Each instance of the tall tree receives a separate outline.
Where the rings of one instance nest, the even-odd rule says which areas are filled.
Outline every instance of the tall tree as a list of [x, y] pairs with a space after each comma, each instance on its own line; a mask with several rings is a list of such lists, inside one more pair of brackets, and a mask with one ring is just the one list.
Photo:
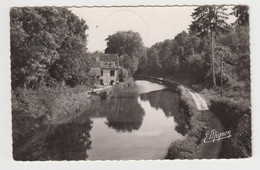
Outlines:
[[236, 16], [237, 18], [237, 20], [231, 25], [240, 26], [248, 26], [249, 24], [249, 15], [248, 10], [249, 10], [248, 6], [244, 5], [237, 5], [239, 6], [235, 6], [233, 9], [233, 12], [229, 14]]
[[192, 32], [196, 33], [200, 36], [206, 36], [209, 34], [211, 38], [211, 51], [212, 77], [212, 81], [213, 87], [216, 87], [215, 69], [214, 66], [214, 55], [215, 41], [217, 33], [225, 30], [226, 23], [225, 20], [228, 19], [228, 15], [224, 12], [228, 9], [223, 6], [201, 6], [196, 8], [194, 12], [193, 11], [192, 16], [194, 20], [190, 26], [191, 33]]
[[114, 53], [119, 55], [117, 56], [120, 56], [121, 63], [119, 64], [123, 65], [127, 65], [127, 68], [130, 73], [130, 74], [134, 74], [137, 69], [140, 62], [144, 59], [146, 54], [146, 50], [143, 44], [142, 38], [138, 32], [128, 31], [119, 31], [113, 35], [109, 35], [107, 39], [106, 37], [107, 44], [107, 48], [105, 49], [105, 53]]

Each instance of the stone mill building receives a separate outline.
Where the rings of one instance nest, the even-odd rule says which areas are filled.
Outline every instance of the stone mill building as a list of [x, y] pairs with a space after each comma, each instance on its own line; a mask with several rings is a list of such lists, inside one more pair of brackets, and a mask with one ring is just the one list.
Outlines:
[[101, 55], [96, 57], [96, 64], [90, 69], [89, 74], [95, 81], [95, 84], [102, 85], [112, 85], [116, 84], [119, 80], [119, 58], [117, 54], [101, 54]]

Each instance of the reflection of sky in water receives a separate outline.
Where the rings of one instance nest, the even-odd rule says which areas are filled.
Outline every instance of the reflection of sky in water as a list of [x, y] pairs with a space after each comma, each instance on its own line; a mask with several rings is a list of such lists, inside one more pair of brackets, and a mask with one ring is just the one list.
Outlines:
[[[175, 131], [176, 124], [174, 121], [173, 117], [166, 117], [162, 109], [158, 108], [156, 109], [152, 107], [148, 101], [142, 101], [138, 96], [137, 101], [143, 109], [145, 113], [144, 115], [142, 124], [140, 128], [131, 132], [118, 132], [114, 129], [109, 127], [104, 123], [108, 120], [105, 118], [93, 118], [93, 127], [90, 132], [92, 143], [92, 149], [88, 150], [89, 159], [94, 160], [113, 160], [146, 159], [163, 159], [171, 142], [183, 138], [183, 136]], [[134, 87], [134, 91], [140, 94], [163, 89], [166, 87], [158, 84], [145, 81], [136, 81], [136, 85]], [[129, 90], [133, 92], [132, 86]]]
[[152, 91], [156, 91], [164, 89], [166, 87], [163, 85], [159, 85], [161, 84], [154, 83], [147, 81], [140, 80], [135, 82], [136, 89], [137, 89], [139, 94], [147, 93]]
[[141, 80], [137, 80], [136, 82], [135, 80], [135, 84], [134, 86], [125, 88], [120, 91], [123, 93], [132, 93], [141, 94], [150, 92], [155, 91], [161, 90], [167, 88], [163, 85], [159, 85], [161, 84], [154, 83], [147, 81]]

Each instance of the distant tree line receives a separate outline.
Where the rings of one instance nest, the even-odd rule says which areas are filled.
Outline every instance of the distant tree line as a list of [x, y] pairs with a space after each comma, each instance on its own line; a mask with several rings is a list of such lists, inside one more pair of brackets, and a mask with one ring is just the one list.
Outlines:
[[154, 45], [147, 49], [147, 56], [144, 64], [140, 65], [136, 74], [145, 74], [157, 76], [170, 76], [174, 78], [190, 80], [191, 83], [206, 83], [212, 87], [220, 86], [220, 72], [221, 58], [223, 58], [224, 72], [224, 84], [231, 84], [237, 81], [244, 81], [249, 83], [250, 77], [249, 25], [248, 6], [236, 6], [232, 8], [233, 12], [229, 15], [237, 16], [237, 20], [231, 24], [226, 24], [226, 19], [228, 19], [227, 8], [223, 6], [201, 6], [196, 8], [192, 14], [193, 20], [188, 33], [184, 31], [176, 35], [174, 39], [156, 43]]

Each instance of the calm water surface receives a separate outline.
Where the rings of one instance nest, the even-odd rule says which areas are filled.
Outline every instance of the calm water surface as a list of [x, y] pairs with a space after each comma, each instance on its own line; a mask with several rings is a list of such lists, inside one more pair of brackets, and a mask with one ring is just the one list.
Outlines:
[[140, 80], [135, 82], [135, 86], [124, 89], [116, 94], [111, 98], [100, 102], [95, 108], [98, 115], [105, 115], [105, 117], [92, 117], [93, 125], [92, 129], [90, 131], [91, 140], [92, 142], [91, 149], [87, 150], [88, 160], [119, 160], [138, 159], [136, 160], [145, 159], [163, 159], [171, 142], [178, 140], [183, 139], [183, 135], [175, 130], [177, 124], [174, 120], [172, 112], [178, 112], [178, 97], [174, 92], [167, 90], [165, 86], [155, 83]]
[[137, 80], [134, 86], [118, 91], [110, 97], [95, 103], [87, 110], [82, 115], [75, 118], [67, 123], [52, 125], [39, 132], [30, 145], [30, 150], [26, 153], [30, 160], [122, 160], [159, 159], [163, 159], [171, 143], [177, 140], [184, 139], [186, 131], [186, 120], [184, 116], [183, 111], [179, 106], [179, 102], [178, 95], [173, 91], [166, 88], [165, 86], [147, 81]]

